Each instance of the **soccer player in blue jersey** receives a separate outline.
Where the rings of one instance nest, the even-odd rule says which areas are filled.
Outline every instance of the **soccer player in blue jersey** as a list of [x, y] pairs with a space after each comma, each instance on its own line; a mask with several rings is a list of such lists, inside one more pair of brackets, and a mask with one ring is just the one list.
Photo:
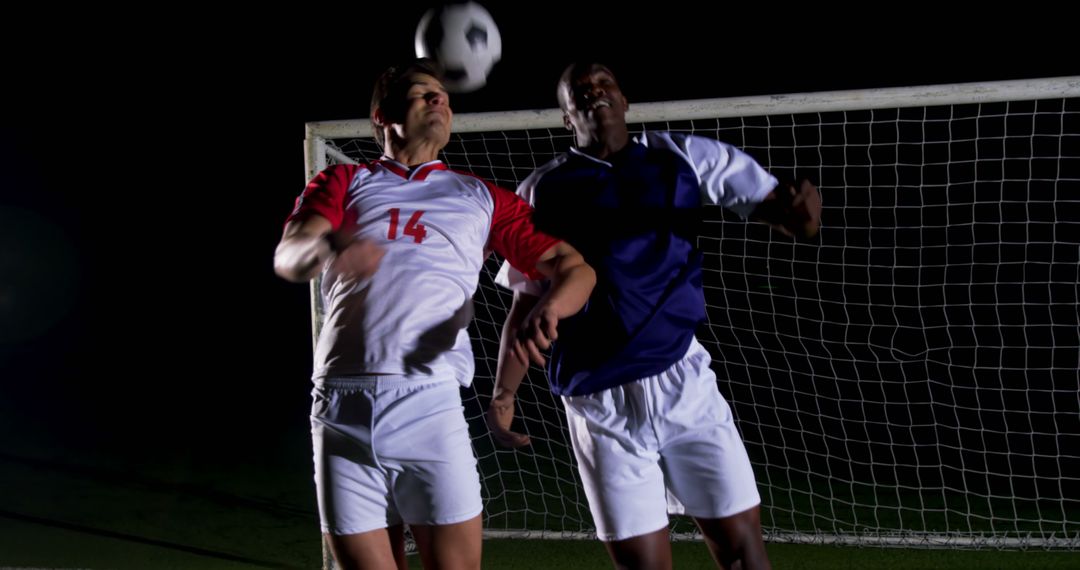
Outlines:
[[701, 204], [722, 205], [743, 217], [762, 220], [788, 236], [811, 237], [818, 232], [821, 203], [817, 188], [807, 180], [797, 185], [780, 184], [743, 151], [715, 140], [689, 135], [658, 132], [631, 139], [625, 120], [628, 103], [608, 67], [590, 62], [567, 67], [557, 87], [566, 126], [574, 133], [577, 147], [535, 170], [519, 187], [518, 194], [534, 205], [536, 227], [570, 242], [597, 272], [597, 283], [583, 312], [561, 323], [557, 341], [520, 325], [544, 288], [505, 265], [497, 281], [515, 290], [515, 299], [504, 328], [497, 381], [486, 419], [498, 442], [515, 447], [529, 443], [528, 437], [511, 431], [515, 396], [530, 359], [542, 365], [542, 351], [551, 345], [550, 386], [565, 404], [573, 447], [598, 534], [617, 568], [671, 568], [667, 513], [684, 513], [695, 519], [718, 566], [725, 568], [770, 568], [761, 534], [759, 497], [751, 465], [726, 400], [718, 392], [708, 353], [694, 337], [695, 328], [706, 319], [701, 277], [701, 258], [694, 245]]

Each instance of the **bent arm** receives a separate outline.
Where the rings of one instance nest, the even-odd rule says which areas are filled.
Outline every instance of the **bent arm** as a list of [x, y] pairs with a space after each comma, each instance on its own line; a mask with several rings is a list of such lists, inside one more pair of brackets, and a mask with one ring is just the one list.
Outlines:
[[767, 223], [785, 235], [806, 238], [814, 237], [819, 232], [822, 207], [821, 198], [816, 186], [805, 178], [793, 184], [780, 184], [752, 211], [751, 218]]
[[326, 261], [332, 257], [333, 253], [329, 239], [332, 228], [331, 222], [321, 215], [309, 215], [302, 219], [290, 221], [286, 226], [282, 237], [275, 251], [274, 260], [274, 269], [276, 274], [291, 282], [303, 282], [310, 281], [320, 272]]

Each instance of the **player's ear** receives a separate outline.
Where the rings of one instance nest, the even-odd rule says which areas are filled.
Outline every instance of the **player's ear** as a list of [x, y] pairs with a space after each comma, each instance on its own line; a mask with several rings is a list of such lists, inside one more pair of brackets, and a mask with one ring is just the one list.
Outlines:
[[564, 112], [563, 117], [563, 122], [566, 129], [570, 131], [573, 131], [573, 127], [568, 114]]
[[381, 107], [377, 107], [374, 112], [372, 118], [372, 122], [377, 126], [381, 128], [387, 125], [384, 114]]

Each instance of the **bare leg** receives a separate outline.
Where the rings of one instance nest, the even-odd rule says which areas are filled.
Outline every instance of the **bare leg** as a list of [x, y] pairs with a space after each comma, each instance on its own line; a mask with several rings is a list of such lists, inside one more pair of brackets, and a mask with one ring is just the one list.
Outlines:
[[395, 525], [386, 529], [379, 529], [362, 533], [347, 535], [324, 534], [325, 538], [340, 570], [407, 570], [404, 548], [404, 532], [403, 525]]
[[665, 527], [653, 532], [617, 541], [603, 542], [617, 570], [671, 570], [673, 564], [669, 536], [669, 529]]
[[408, 570], [408, 564], [406, 559], [404, 525], [400, 524], [389, 527], [388, 530], [391, 548], [398, 570]]
[[705, 537], [705, 541], [714, 559], [720, 568], [731, 570], [770, 570], [771, 566], [763, 543], [759, 507], [755, 507], [728, 517], [712, 519], [702, 518], [695, 518], [695, 521]]
[[481, 515], [477, 516], [464, 522], [446, 525], [409, 525], [417, 545], [423, 566], [427, 570], [479, 570], [481, 562], [482, 530]]

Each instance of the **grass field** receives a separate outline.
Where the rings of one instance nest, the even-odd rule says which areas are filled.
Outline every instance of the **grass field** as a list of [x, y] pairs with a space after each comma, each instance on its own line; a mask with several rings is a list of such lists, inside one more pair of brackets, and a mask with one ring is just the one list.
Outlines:
[[[238, 457], [233, 453], [189, 452], [173, 447], [135, 449], [117, 441], [101, 447], [69, 447], [68, 441], [52, 438], [11, 414], [0, 415], [0, 433], [7, 435], [0, 446], [0, 568], [191, 569], [321, 568], [321, 547], [310, 470], [310, 447], [302, 416], [281, 437]], [[484, 461], [498, 460], [503, 470], [484, 482], [488, 493], [500, 490], [489, 502], [490, 528], [513, 528], [518, 525], [579, 530], [589, 527], [588, 512], [574, 485], [572, 470], [553, 450], [541, 447], [533, 453], [500, 454]], [[771, 543], [767, 546], [776, 569], [788, 568], [1080, 568], [1080, 553], [1058, 551], [934, 550], [844, 547]], [[610, 567], [601, 544], [590, 540], [497, 540], [485, 541], [484, 567], [498, 569], [601, 569]], [[806, 493], [792, 492], [796, 500], [784, 503], [779, 496], [766, 497], [766, 515], [776, 522], [799, 512], [799, 525], [825, 510]], [[711, 568], [711, 562], [702, 543], [678, 542], [673, 545], [677, 568]], [[916, 511], [914, 502], [897, 511], [902, 517], [915, 516], [934, 526], [934, 515]], [[856, 516], [889, 523], [888, 508]], [[418, 557], [409, 558], [413, 568], [420, 568]], [[856, 502], [869, 503], [869, 497], [859, 496]], [[850, 520], [830, 513], [831, 520]]]
[[[289, 544], [234, 545], [229, 555], [221, 549], [200, 551], [193, 548], [121, 535], [107, 536], [82, 529], [14, 523], [0, 515], [0, 567], [124, 569], [182, 569], [233, 570], [263, 568], [320, 569], [318, 540], [309, 532]], [[1011, 570], [1063, 569], [1080, 568], [1080, 554], [1068, 552], [1027, 551], [971, 551], [862, 548], [813, 545], [770, 544], [766, 546], [775, 569], [940, 569], [1007, 568]], [[590, 541], [567, 541], [498, 539], [485, 541], [483, 568], [500, 570], [578, 570], [611, 568], [600, 543]], [[704, 545], [696, 542], [678, 542], [673, 545], [676, 569], [713, 568]], [[421, 569], [419, 557], [409, 556], [410, 568]]]
[[[1080, 554], [1064, 552], [1028, 551], [968, 551], [861, 548], [814, 545], [768, 544], [767, 548], [774, 568], [815, 570], [820, 569], [967, 569], [971, 568], [1048, 569], [1080, 568]], [[602, 545], [589, 541], [541, 541], [487, 540], [485, 544], [484, 567], [502, 570], [534, 570], [549, 569], [570, 570], [611, 568]], [[714, 568], [704, 545], [696, 542], [675, 542], [673, 548], [676, 569]], [[418, 559], [409, 567], [421, 569]]]

